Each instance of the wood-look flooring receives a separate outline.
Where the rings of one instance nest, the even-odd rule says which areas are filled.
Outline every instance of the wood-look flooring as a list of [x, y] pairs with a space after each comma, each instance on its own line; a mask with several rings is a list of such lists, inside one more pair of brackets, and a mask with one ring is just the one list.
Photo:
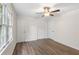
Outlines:
[[39, 40], [27, 42], [23, 42], [17, 43], [15, 49], [13, 53], [13, 55], [79, 55], [79, 50], [77, 50], [75, 49], [64, 45], [54, 41], [51, 39], [39, 39]]

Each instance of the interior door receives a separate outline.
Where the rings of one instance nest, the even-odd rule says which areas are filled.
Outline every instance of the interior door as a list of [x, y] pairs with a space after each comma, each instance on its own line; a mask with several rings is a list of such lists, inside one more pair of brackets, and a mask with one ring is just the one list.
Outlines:
[[25, 25], [25, 41], [28, 41], [37, 40], [37, 22], [36, 24], [35, 19], [29, 19], [29, 21], [27, 21], [24, 23], [28, 25]]
[[29, 32], [29, 38], [30, 42], [32, 40], [37, 40], [37, 26], [32, 24], [32, 26], [30, 23], [30, 25], [29, 29], [30, 27]]
[[37, 39], [41, 39], [49, 37], [47, 35], [48, 30], [47, 32], [47, 22], [44, 21], [46, 20], [40, 20], [38, 24], [37, 25]]

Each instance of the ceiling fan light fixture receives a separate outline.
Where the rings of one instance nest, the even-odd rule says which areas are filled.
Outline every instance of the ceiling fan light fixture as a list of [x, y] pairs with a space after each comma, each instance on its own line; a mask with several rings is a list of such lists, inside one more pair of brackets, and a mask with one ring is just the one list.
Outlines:
[[49, 12], [49, 10], [50, 8], [48, 7], [44, 7], [44, 12]]
[[49, 16], [50, 14], [49, 15], [50, 12], [49, 11], [50, 7], [44, 7], [44, 16]]
[[41, 13], [43, 17], [46, 16], [54, 16], [56, 14], [54, 13], [60, 12], [60, 9], [56, 9], [54, 10], [47, 6], [43, 7], [43, 12]]
[[44, 13], [44, 16], [49, 16], [50, 15], [49, 12], [48, 13]]

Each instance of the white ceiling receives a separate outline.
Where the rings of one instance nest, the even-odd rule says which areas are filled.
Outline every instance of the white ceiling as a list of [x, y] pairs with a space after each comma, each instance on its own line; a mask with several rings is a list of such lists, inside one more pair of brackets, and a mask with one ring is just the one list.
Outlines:
[[45, 6], [49, 6], [54, 9], [56, 8], [60, 9], [61, 12], [60, 13], [70, 12], [68, 11], [79, 9], [79, 3], [50, 3], [52, 4], [48, 3], [14, 3], [13, 5], [18, 16], [20, 15], [23, 16], [32, 16], [36, 15], [36, 12], [39, 12], [43, 10], [41, 9]]
[[49, 3], [43, 3], [45, 4], [41, 3], [17, 3], [13, 4], [17, 14], [20, 15], [27, 15], [34, 14], [34, 13], [42, 11], [43, 7], [46, 6], [52, 7], [54, 4], [53, 2], [53, 4]]
[[39, 8], [40, 5], [39, 4], [29, 3], [17, 3], [13, 4], [17, 14], [20, 15], [26, 15], [32, 13], [32, 11], [38, 8]]

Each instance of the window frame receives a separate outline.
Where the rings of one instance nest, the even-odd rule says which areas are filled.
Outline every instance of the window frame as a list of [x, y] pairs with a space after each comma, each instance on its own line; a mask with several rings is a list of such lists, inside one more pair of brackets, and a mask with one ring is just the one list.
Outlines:
[[[6, 41], [0, 46], [0, 53], [9, 44], [9, 42], [13, 40], [13, 37], [12, 37], [13, 36], [11, 32], [11, 39], [9, 39], [9, 28], [11, 28], [12, 31], [13, 31], [13, 28], [12, 27], [13, 27], [12, 25], [9, 24], [10, 20], [11, 20], [11, 23], [14, 23], [12, 22], [13, 19], [12, 19], [12, 14], [9, 11], [7, 6], [8, 6], [7, 3], [5, 4], [5, 3], [1, 4], [2, 5], [2, 15], [1, 16], [2, 17], [2, 20], [1, 20], [2, 23], [0, 24], [1, 27], [6, 27], [6, 36], [5, 37], [6, 37], [6, 39], [4, 39]], [[1, 37], [0, 38], [1, 39], [0, 41], [1, 42], [2, 39], [1, 39]], [[5, 20], [6, 20], [6, 23], [5, 23]], [[0, 33], [0, 36], [1, 36], [1, 33]], [[8, 14], [10, 14], [9, 16]], [[9, 17], [11, 17], [9, 18]], [[11, 18], [11, 19], [10, 18]]]

